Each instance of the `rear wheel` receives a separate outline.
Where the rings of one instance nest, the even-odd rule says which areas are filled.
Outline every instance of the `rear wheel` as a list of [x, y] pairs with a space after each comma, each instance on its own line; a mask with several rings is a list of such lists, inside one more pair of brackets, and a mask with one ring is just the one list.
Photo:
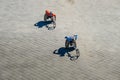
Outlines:
[[65, 48], [69, 48], [69, 43], [66, 39], [65, 44]]
[[47, 21], [47, 16], [48, 15], [44, 14], [44, 21]]
[[73, 43], [73, 47], [76, 48], [77, 47], [76, 42], [74, 39]]
[[56, 26], [56, 18], [54, 17], [55, 16], [51, 17], [51, 19], [54, 29]]

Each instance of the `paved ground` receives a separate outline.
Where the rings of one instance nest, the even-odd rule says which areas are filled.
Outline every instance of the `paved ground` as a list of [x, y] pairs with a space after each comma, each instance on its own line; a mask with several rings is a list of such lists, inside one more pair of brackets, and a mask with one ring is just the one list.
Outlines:
[[[118, 0], [61, 0], [7, 0], [9, 1], [4, 0], [0, 0], [0, 80], [120, 80], [120, 36], [120, 1]], [[75, 61], [71, 61], [67, 55], [61, 56], [57, 54], [53, 54], [54, 50], [64, 48], [64, 36], [69, 35], [75, 34], [76, 33], [79, 35], [77, 43], [81, 53], [79, 58]], [[38, 27], [33, 25], [41, 21], [42, 23], [45, 9], [49, 9], [57, 14], [57, 28], [53, 30], [49, 30], [44, 26]]]

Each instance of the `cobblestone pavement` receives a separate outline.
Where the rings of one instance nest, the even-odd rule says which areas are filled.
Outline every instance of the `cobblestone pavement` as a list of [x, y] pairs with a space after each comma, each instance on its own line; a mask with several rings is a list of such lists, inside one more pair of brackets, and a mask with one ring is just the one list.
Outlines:
[[[0, 0], [0, 80], [120, 80], [120, 26], [119, 28], [120, 22], [120, 1], [118, 0], [62, 0]], [[63, 49], [65, 40], [64, 37], [67, 35], [75, 34], [76, 32], [78, 35], [77, 45], [80, 51], [80, 56], [76, 61], [71, 61], [67, 53], [62, 56], [58, 54], [52, 54], [57, 49]], [[56, 13], [57, 17], [57, 23], [56, 21], [57, 27], [53, 30], [48, 30], [43, 23], [43, 17], [45, 9], [49, 9]], [[39, 23], [39, 27], [34, 25]]]

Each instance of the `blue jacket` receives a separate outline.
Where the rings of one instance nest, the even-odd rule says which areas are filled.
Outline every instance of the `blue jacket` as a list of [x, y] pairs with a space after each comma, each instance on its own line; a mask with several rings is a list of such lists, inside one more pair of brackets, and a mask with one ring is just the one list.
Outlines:
[[72, 41], [73, 39], [74, 41], [74, 36], [67, 36], [65, 37], [68, 42]]
[[75, 35], [73, 36], [65, 36], [65, 39], [69, 42], [73, 40], [77, 40], [77, 37], [79, 36]]

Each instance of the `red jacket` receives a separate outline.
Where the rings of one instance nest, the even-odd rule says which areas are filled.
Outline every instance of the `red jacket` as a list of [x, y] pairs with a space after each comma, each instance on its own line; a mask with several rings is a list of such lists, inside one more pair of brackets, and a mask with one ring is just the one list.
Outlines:
[[[50, 13], [50, 12], [51, 11], [47, 10], [44, 12], [48, 15], [46, 16], [51, 16]], [[52, 13], [52, 16], [56, 17], [56, 14], [54, 13]]]

